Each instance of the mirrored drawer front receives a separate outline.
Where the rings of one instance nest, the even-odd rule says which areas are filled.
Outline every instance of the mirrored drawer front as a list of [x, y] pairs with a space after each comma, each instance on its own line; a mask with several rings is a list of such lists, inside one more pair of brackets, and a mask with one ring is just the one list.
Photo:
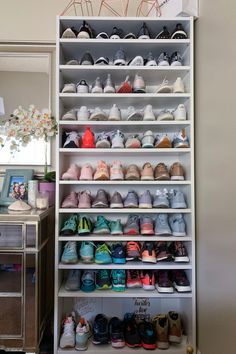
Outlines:
[[0, 293], [21, 293], [22, 289], [23, 278], [22, 274], [23, 270], [22, 254], [13, 254], [1, 253], [0, 256]]
[[23, 230], [22, 224], [7, 224], [0, 223], [0, 248], [23, 248], [23, 237], [22, 228]]

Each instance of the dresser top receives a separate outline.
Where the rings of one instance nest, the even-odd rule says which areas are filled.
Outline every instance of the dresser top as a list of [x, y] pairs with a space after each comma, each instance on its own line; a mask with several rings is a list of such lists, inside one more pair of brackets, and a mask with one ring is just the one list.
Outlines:
[[32, 210], [21, 212], [14, 211], [10, 211], [7, 207], [0, 207], [0, 222], [15, 221], [23, 221], [21, 222], [30, 221], [40, 221], [53, 212], [54, 208], [55, 207], [51, 207], [45, 210], [32, 209]]

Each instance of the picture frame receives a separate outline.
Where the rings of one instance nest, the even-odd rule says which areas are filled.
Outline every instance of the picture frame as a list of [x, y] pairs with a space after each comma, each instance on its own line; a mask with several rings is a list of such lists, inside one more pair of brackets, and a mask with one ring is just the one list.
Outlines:
[[27, 202], [28, 198], [28, 181], [33, 179], [34, 171], [33, 169], [6, 169], [0, 200], [0, 205], [3, 206], [8, 206], [13, 202], [16, 200], [22, 200], [26, 202]]

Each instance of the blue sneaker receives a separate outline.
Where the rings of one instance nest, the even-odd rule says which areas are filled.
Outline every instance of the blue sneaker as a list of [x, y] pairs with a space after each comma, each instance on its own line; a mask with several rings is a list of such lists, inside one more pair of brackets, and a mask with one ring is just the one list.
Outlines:
[[111, 231], [111, 235], [123, 235], [123, 231], [121, 221], [119, 218], [118, 220], [112, 221], [109, 222], [109, 227]]
[[102, 314], [97, 314], [99, 315], [96, 315], [93, 326], [93, 341], [92, 339], [93, 344], [106, 344], [110, 342], [109, 330], [108, 321], [106, 317]]
[[158, 214], [155, 220], [155, 235], [170, 235], [172, 234], [168, 221], [168, 215], [163, 213], [164, 214], [160, 213], [161, 214]]
[[187, 207], [184, 196], [183, 192], [178, 190], [172, 189], [169, 192], [170, 202], [171, 208], [176, 209], [180, 209], [187, 208]]
[[98, 272], [96, 274], [96, 289], [99, 290], [106, 290], [111, 289], [111, 283], [110, 274], [109, 270], [103, 269], [102, 270], [98, 270]]
[[95, 263], [100, 264], [107, 264], [112, 263], [111, 252], [109, 248], [106, 244], [107, 243], [103, 243], [103, 244], [98, 245], [96, 250], [95, 253]]
[[61, 262], [67, 264], [73, 264], [78, 262], [78, 259], [76, 247], [76, 242], [74, 241], [70, 241], [65, 244], [63, 253], [61, 257]]
[[63, 226], [60, 231], [60, 235], [65, 236], [71, 236], [76, 234], [78, 221], [77, 215], [72, 215], [70, 218], [65, 221]]
[[138, 208], [139, 204], [138, 196], [136, 192], [134, 191], [129, 191], [127, 195], [124, 200], [124, 207], [127, 208]]
[[94, 271], [90, 270], [85, 270], [81, 278], [81, 290], [85, 292], [91, 292], [95, 290], [95, 276]]
[[111, 273], [112, 279], [112, 290], [117, 291], [125, 291], [126, 279], [126, 275], [125, 270], [121, 270], [113, 269]]
[[172, 235], [175, 236], [185, 236], [186, 234], [186, 225], [182, 214], [181, 213], [177, 213], [170, 216], [169, 219], [170, 226], [172, 230]]
[[102, 216], [98, 216], [94, 226], [94, 234], [108, 234], [110, 233], [110, 229], [108, 223], [109, 222], [105, 219], [106, 218]]
[[80, 253], [81, 261], [84, 263], [93, 263], [94, 257], [94, 245], [93, 243], [88, 241], [83, 241], [85, 242], [82, 242], [79, 253]]
[[120, 243], [116, 243], [118, 244], [113, 244], [112, 249], [112, 259], [113, 263], [118, 264], [125, 264], [126, 262], [126, 256], [125, 247]]
[[174, 149], [175, 148], [189, 148], [190, 144], [189, 146], [189, 141], [184, 128], [183, 130], [182, 128], [182, 131], [175, 135], [175, 136], [172, 143]]

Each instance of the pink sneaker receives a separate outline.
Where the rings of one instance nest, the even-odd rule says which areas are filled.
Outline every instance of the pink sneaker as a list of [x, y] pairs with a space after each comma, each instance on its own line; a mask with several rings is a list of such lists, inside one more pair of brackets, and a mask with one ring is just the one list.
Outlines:
[[71, 164], [69, 168], [68, 168], [66, 172], [63, 173], [61, 178], [63, 179], [61, 180], [78, 180], [80, 176], [80, 168], [75, 164]]
[[80, 180], [92, 180], [93, 178], [93, 171], [92, 166], [88, 163], [87, 163], [82, 167], [81, 171]]
[[121, 162], [119, 161], [113, 161], [111, 166], [110, 169], [110, 180], [124, 180], [124, 176]]
[[90, 191], [86, 190], [84, 191], [79, 192], [78, 197], [78, 208], [85, 208], [83, 209], [91, 208], [91, 195]]
[[78, 200], [77, 193], [73, 191], [69, 194], [69, 195], [65, 197], [62, 203], [61, 207], [64, 208], [77, 208]]
[[100, 160], [99, 162], [98, 160], [98, 163], [96, 171], [94, 175], [94, 180], [109, 180], [109, 170], [107, 165], [104, 161]]

